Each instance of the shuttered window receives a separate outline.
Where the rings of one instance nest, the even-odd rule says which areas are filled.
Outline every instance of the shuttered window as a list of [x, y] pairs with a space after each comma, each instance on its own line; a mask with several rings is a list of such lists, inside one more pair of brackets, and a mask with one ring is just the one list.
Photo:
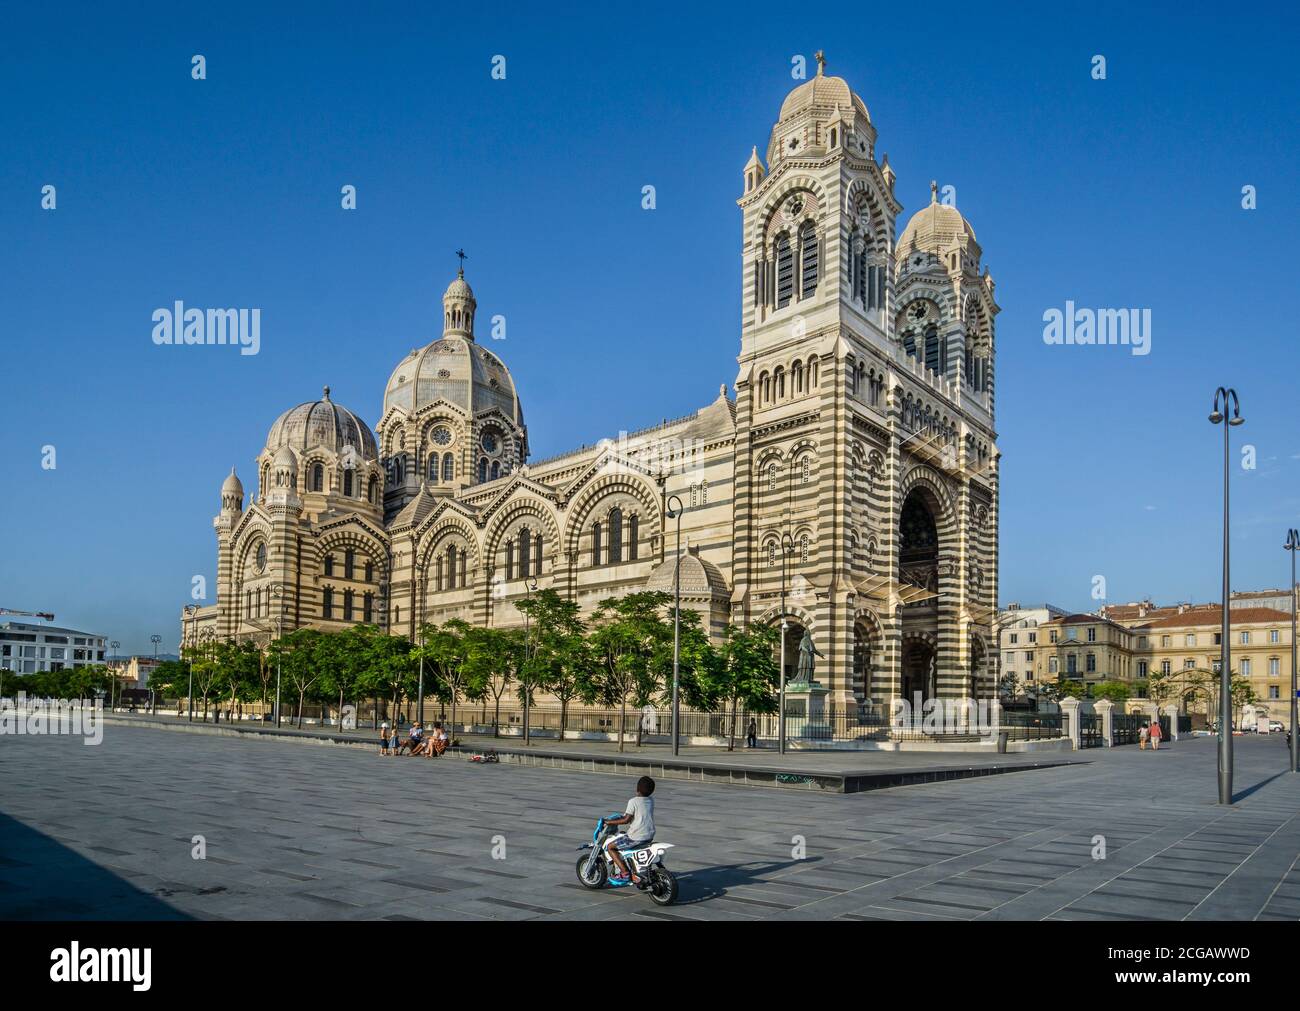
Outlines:
[[776, 308], [782, 308], [788, 305], [793, 297], [794, 269], [793, 253], [788, 235], [783, 234], [778, 237], [776, 248]]

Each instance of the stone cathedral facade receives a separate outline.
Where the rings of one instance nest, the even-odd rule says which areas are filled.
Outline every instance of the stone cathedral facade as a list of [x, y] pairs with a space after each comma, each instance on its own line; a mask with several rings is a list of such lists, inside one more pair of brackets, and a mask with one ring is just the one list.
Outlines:
[[238, 476], [227, 477], [215, 526], [218, 544], [217, 603], [182, 615], [183, 642], [194, 642], [206, 627], [219, 637], [263, 637], [304, 625], [333, 629], [364, 621], [415, 639], [420, 624], [460, 617], [480, 625], [522, 625], [516, 604], [535, 588], [554, 587], [590, 611], [604, 598], [648, 588], [672, 591], [678, 527], [669, 507], [681, 500], [682, 594], [716, 639], [726, 626], [778, 619], [785, 571], [786, 667], [793, 676], [798, 642], [805, 628], [822, 654], [816, 673], [835, 711], [892, 698], [990, 696], [998, 650], [991, 640], [998, 571], [998, 458], [994, 428], [994, 288], [971, 225], [931, 187], [931, 201], [896, 232], [895, 172], [876, 153], [876, 131], [863, 101], [819, 59], [817, 74], [787, 95], [762, 158], [756, 148], [742, 172], [743, 319], [733, 400], [724, 384], [715, 400], [691, 415], [545, 460], [532, 461], [520, 394], [503, 360], [475, 335], [476, 297], [461, 272], [444, 294], [440, 336], [403, 356], [390, 376], [375, 429], [328, 396], [294, 407], [275, 421], [257, 461], [257, 492], [246, 505]]

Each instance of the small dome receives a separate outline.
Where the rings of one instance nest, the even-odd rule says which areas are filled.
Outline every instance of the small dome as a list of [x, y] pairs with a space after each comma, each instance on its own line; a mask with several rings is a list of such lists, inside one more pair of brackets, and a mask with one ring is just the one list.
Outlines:
[[273, 451], [285, 446], [303, 454], [314, 449], [323, 449], [341, 456], [349, 445], [366, 461], [376, 461], [378, 457], [376, 440], [369, 427], [352, 412], [329, 399], [329, 388], [326, 386], [322, 400], [301, 404], [284, 413], [272, 426], [268, 435], [266, 448]]
[[272, 467], [277, 470], [286, 469], [294, 473], [297, 471], [297, 458], [291, 447], [282, 444], [275, 454], [272, 460]]
[[472, 289], [464, 278], [463, 273], [460, 273], [451, 283], [446, 290], [444, 294], [444, 299], [451, 298], [457, 298], [473, 301], [474, 297]]
[[819, 66], [818, 74], [797, 87], [788, 94], [781, 107], [779, 120], [783, 121], [807, 109], [826, 111], [836, 108], [853, 108], [870, 122], [870, 117], [864, 102], [850, 87], [843, 78], [823, 75]]
[[908, 222], [897, 245], [896, 255], [900, 260], [917, 250], [936, 254], [950, 250], [955, 247], [973, 246], [978, 256], [978, 245], [973, 227], [955, 207], [937, 202], [937, 185], [932, 183], [932, 199], [929, 205], [916, 213]]
[[[688, 547], [681, 559], [680, 587], [682, 596], [689, 598], [726, 598], [730, 595], [724, 577], [715, 565], [699, 557], [699, 547]], [[656, 566], [646, 579], [645, 590], [673, 593], [677, 556], [674, 554]]]
[[221, 490], [223, 496], [228, 494], [240, 496], [242, 498], [244, 492], [242, 484], [236, 474], [234, 467], [231, 472], [224, 481]]

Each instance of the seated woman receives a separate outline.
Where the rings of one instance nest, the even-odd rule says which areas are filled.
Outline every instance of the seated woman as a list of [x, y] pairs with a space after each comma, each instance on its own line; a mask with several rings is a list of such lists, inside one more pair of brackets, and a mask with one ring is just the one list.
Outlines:
[[448, 740], [447, 735], [440, 722], [436, 721], [421, 752], [428, 758], [441, 756], [448, 746]]
[[398, 750], [398, 754], [403, 749], [407, 749], [409, 755], [418, 755], [425, 745], [423, 729], [421, 723], [417, 722], [410, 727], [408, 740], [404, 742]]

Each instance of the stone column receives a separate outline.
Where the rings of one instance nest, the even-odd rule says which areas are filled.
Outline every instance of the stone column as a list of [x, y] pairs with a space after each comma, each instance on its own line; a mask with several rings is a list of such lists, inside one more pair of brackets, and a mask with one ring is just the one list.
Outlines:
[[1081, 750], [1080, 701], [1072, 696], [1067, 696], [1059, 701], [1059, 705], [1068, 725], [1068, 734], [1072, 743], [1072, 750]]
[[1179, 709], [1178, 705], [1174, 704], [1168, 704], [1163, 709], [1164, 715], [1168, 716], [1170, 721], [1170, 742], [1178, 741], [1179, 737], [1178, 727]]
[[1113, 712], [1115, 705], [1110, 699], [1102, 699], [1096, 703], [1094, 707], [1096, 712], [1101, 718], [1101, 733], [1106, 747], [1114, 746], [1113, 723]]

